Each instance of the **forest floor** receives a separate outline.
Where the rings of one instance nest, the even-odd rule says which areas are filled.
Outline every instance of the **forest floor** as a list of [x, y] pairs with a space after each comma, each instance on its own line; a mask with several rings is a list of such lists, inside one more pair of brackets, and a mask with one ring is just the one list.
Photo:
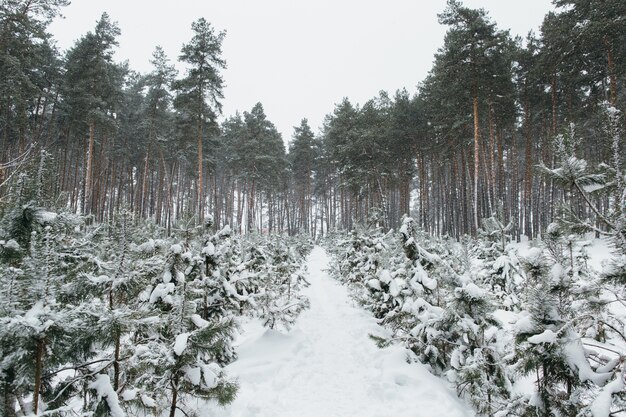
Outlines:
[[227, 367], [228, 375], [238, 379], [240, 387], [237, 397], [233, 403], [224, 408], [212, 404], [199, 407], [200, 417], [353, 417], [381, 417], [472, 416], [471, 408], [461, 402], [443, 380], [432, 375], [423, 364], [407, 363], [408, 351], [398, 346], [381, 349], [369, 338], [369, 334], [385, 335], [385, 330], [378, 326], [374, 318], [356, 305], [350, 298], [346, 288], [331, 278], [326, 271], [329, 259], [324, 249], [315, 246], [308, 260], [308, 280], [312, 283], [304, 292], [310, 298], [311, 307], [303, 313], [289, 333], [265, 329], [257, 322], [247, 322], [237, 343], [239, 359]]

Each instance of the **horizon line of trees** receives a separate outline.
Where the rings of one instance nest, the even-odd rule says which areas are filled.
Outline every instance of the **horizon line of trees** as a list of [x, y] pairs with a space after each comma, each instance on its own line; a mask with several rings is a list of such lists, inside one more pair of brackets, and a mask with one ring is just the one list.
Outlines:
[[[414, 94], [402, 89], [391, 95], [385, 92], [359, 106], [344, 98], [326, 118], [317, 135], [305, 119], [295, 128], [287, 150], [276, 127], [267, 119], [261, 102], [242, 114], [235, 114], [218, 123], [223, 97], [222, 70], [227, 67], [220, 50], [225, 36], [202, 17], [192, 24], [192, 39], [182, 47], [178, 60], [186, 65], [186, 73], [180, 77], [161, 47], [155, 47], [150, 74], [140, 74], [112, 59], [120, 29], [106, 14], [63, 55], [57, 50], [47, 27], [68, 0], [10, 0], [0, 4], [0, 177], [0, 213], [10, 206], [25, 174], [46, 176], [41, 194], [48, 204], [93, 216], [94, 221], [107, 222], [123, 207], [168, 228], [192, 217], [200, 224], [210, 214], [218, 228], [230, 223], [236, 231], [325, 234], [328, 230], [349, 229], [377, 211], [380, 224], [397, 228], [402, 215], [409, 214], [429, 233], [457, 237], [478, 232], [480, 220], [497, 212], [504, 222], [512, 222], [512, 235], [535, 237], [551, 222], [560, 203], [567, 201], [580, 218], [597, 217], [575, 193], [554, 186], [552, 179], [535, 174], [537, 165], [552, 165], [556, 158], [555, 137], [578, 138], [579, 154], [592, 163], [608, 160], [612, 156], [610, 135], [603, 131], [606, 103], [624, 111], [626, 72], [626, 3], [616, 0], [555, 0], [556, 11], [547, 14], [538, 35], [531, 33], [524, 40], [498, 28], [483, 9], [469, 9], [456, 0], [449, 0], [439, 19], [449, 29], [431, 70]], [[601, 212], [613, 204], [607, 196], [596, 196], [594, 203]]]

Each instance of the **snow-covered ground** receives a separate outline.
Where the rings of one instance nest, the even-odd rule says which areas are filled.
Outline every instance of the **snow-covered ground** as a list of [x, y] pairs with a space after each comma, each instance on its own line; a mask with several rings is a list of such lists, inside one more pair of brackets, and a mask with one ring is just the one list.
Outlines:
[[315, 247], [308, 260], [310, 286], [305, 293], [310, 298], [311, 308], [303, 313], [294, 327], [289, 333], [263, 329], [257, 322], [247, 323], [238, 345], [239, 359], [226, 368], [229, 376], [238, 378], [240, 387], [236, 400], [224, 409], [211, 405], [200, 410], [201, 417], [352, 417], [383, 417], [470, 416], [474, 414], [455, 395], [442, 380], [434, 376], [421, 364], [407, 363], [407, 351], [402, 347], [378, 348], [367, 334], [385, 334], [369, 314], [354, 305], [345, 288], [331, 278], [326, 272], [329, 257], [321, 247]]

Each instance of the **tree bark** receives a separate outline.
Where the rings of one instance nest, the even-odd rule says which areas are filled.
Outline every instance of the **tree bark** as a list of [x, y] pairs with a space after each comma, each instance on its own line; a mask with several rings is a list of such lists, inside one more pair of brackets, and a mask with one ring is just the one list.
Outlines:
[[552, 134], [556, 136], [557, 126], [557, 102], [556, 79], [556, 72], [552, 76], [551, 87], [551, 91], [552, 113]]
[[476, 233], [479, 227], [478, 198], [478, 189], [479, 167], [479, 161], [480, 157], [479, 152], [479, 123], [478, 116], [479, 118], [478, 103], [478, 96], [475, 92], [473, 99], [473, 110], [474, 132], [474, 194], [473, 198], [474, 220], [474, 232]]
[[524, 117], [524, 133], [526, 141], [525, 152], [525, 196], [524, 209], [525, 213], [524, 224], [524, 229], [527, 236], [532, 239], [533, 235], [532, 230], [532, 225], [530, 219], [532, 212], [532, 142], [530, 120], [530, 110], [528, 102], [526, 102], [523, 109]]
[[85, 210], [89, 207], [91, 207], [92, 188], [93, 164], [93, 157], [95, 137], [95, 122], [91, 121], [89, 124], [89, 137], [87, 155], [85, 178], [85, 196], [84, 194], [85, 203], [83, 209]]
[[40, 394], [42, 383], [42, 378], [43, 358], [45, 350], [45, 339], [43, 338], [37, 341], [35, 356], [35, 373], [34, 378], [33, 401], [33, 412], [36, 416], [38, 414], [38, 410]]
[[605, 35], [603, 39], [606, 48], [607, 56], [607, 63], [609, 75], [610, 95], [610, 103], [612, 106], [616, 106], [617, 100], [617, 81], [615, 65], [613, 55], [613, 50], [612, 45], [607, 36]]
[[172, 397], [169, 415], [169, 417], [175, 417], [176, 410], [177, 406], [178, 394], [178, 376], [177, 374], [171, 382], [172, 392]]
[[197, 136], [198, 156], [198, 178], [197, 189], [198, 207], [197, 205], [198, 213], [199, 223], [202, 223], [204, 219], [204, 209], [203, 186], [203, 154], [202, 156], [203, 148], [202, 144], [203, 128], [202, 118], [203, 108], [203, 97], [202, 88], [200, 88], [200, 112], [198, 118]]

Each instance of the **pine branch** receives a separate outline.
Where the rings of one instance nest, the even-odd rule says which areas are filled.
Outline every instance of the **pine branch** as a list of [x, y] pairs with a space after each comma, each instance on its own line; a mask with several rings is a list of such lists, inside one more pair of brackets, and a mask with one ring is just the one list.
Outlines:
[[49, 403], [53, 403], [70, 387], [75, 383], [80, 381], [86, 378], [94, 376], [100, 373], [113, 363], [111, 360], [108, 364], [92, 372], [75, 377], [70, 380], [58, 393]]
[[[44, 378], [48, 378], [64, 371], [69, 370], [73, 370], [75, 371], [80, 369], [85, 368], [91, 365], [98, 363], [109, 361], [113, 364], [113, 360], [109, 359], [98, 359], [100, 360], [96, 360], [88, 362], [87, 362], [77, 365], [61, 368], [53, 372], [47, 374], [42, 377]], [[125, 358], [120, 359], [120, 361], [130, 359], [130, 356]]]
[[600, 345], [587, 342], [582, 342], [583, 344], [584, 345], [600, 349], [602, 349], [615, 354], [621, 357], [623, 356], [623, 352], [620, 352], [609, 348], [605, 346]]
[[616, 230], [616, 226], [607, 219], [606, 218], [589, 199], [585, 191], [582, 189], [577, 180], [574, 180], [573, 183], [575, 187], [587, 204], [603, 223], [604, 223], [612, 230]]
[[626, 342], [626, 336], [621, 331], [617, 329], [612, 325], [606, 322], [606, 321], [601, 320], [598, 322], [608, 327], [614, 331]]

